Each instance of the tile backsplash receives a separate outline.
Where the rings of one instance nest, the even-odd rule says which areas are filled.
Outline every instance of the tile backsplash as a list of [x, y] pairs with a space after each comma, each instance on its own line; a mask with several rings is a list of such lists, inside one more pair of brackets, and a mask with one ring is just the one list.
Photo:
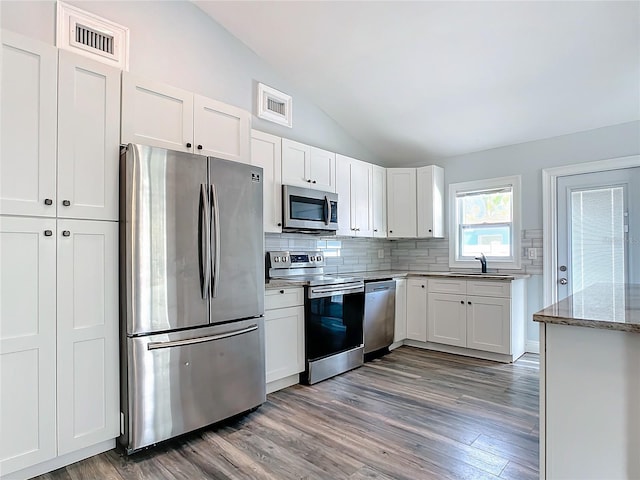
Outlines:
[[[397, 240], [339, 237], [317, 237], [300, 234], [276, 234], [266, 233], [265, 238], [265, 251], [280, 250], [294, 251], [299, 250], [322, 250], [326, 259], [325, 272], [330, 273], [342, 273], [382, 270], [449, 271], [449, 249], [448, 239], [435, 239]], [[543, 257], [541, 229], [522, 230], [521, 249], [521, 268], [518, 272], [537, 275], [542, 273]], [[531, 248], [535, 249], [537, 259], [533, 260], [528, 259], [527, 252]], [[513, 269], [504, 272], [514, 273]]]

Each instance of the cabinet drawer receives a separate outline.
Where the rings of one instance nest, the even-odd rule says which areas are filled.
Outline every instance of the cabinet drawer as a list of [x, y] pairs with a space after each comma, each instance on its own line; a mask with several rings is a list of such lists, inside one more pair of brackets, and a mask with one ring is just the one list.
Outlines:
[[473, 295], [480, 296], [509, 298], [511, 293], [511, 282], [491, 281], [486, 281], [467, 281], [467, 295]]
[[296, 287], [294, 288], [270, 289], [265, 291], [265, 310], [289, 307], [294, 306], [300, 306], [304, 304], [304, 287]]
[[464, 280], [440, 279], [429, 278], [428, 283], [428, 288], [430, 293], [438, 293], [461, 294], [467, 294], [467, 282]]

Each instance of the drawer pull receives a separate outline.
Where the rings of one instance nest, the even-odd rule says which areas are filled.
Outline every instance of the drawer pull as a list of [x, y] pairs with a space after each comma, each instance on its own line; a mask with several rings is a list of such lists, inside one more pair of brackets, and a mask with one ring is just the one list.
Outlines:
[[284, 290], [280, 290], [280, 294], [284, 294], [286, 292]]

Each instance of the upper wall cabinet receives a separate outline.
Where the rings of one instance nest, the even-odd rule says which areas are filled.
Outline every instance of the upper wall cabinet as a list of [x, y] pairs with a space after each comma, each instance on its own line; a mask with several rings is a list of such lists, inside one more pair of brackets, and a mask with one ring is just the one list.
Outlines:
[[389, 168], [387, 171], [387, 208], [388, 217], [387, 221], [389, 238], [413, 238], [417, 236], [416, 213], [416, 168]]
[[251, 150], [251, 162], [252, 164], [263, 168], [263, 209], [264, 231], [272, 233], [282, 233], [282, 173], [281, 150], [282, 138], [258, 131], [252, 129]]
[[420, 238], [427, 238], [431, 237], [444, 238], [444, 215], [443, 211], [444, 185], [444, 168], [432, 165], [419, 168], [417, 168], [417, 236]]
[[165, 148], [173, 150], [194, 153], [247, 163], [250, 163], [250, 113], [241, 109], [177, 88], [124, 72], [122, 76], [122, 120], [121, 143], [137, 143]]
[[444, 237], [443, 199], [444, 185], [444, 170], [436, 165], [419, 168], [397, 168], [387, 169], [388, 238], [421, 238]]
[[58, 89], [58, 217], [82, 219], [118, 220], [118, 175], [120, 103], [120, 70], [63, 50], [59, 50]]
[[292, 185], [325, 191], [336, 192], [336, 158], [334, 153], [286, 139], [282, 139], [282, 183], [288, 185]]
[[118, 144], [120, 113], [120, 71], [96, 61], [17, 35], [3, 31], [2, 108], [2, 148], [0, 164], [0, 214], [58, 217], [83, 219], [118, 220]]
[[372, 165], [372, 201], [373, 233], [373, 237], [387, 238], [387, 177], [386, 168], [375, 165]]
[[1, 110], [0, 171], [0, 214], [32, 215], [56, 217], [56, 141], [57, 83], [57, 49], [41, 42], [2, 30]]
[[337, 192], [339, 196], [338, 221], [338, 235], [373, 237], [373, 228], [372, 187], [373, 165], [352, 158], [337, 154], [336, 159], [337, 170], [336, 181]]

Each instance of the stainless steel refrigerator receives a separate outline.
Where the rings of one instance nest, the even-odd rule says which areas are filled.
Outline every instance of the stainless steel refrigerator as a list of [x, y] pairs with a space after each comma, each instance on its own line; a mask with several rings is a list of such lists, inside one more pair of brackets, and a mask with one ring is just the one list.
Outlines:
[[121, 398], [122, 414], [120, 443], [128, 453], [255, 408], [265, 401], [264, 330], [264, 282], [262, 196], [262, 168], [235, 162], [138, 145], [129, 144], [121, 155], [120, 178], [121, 358]]

